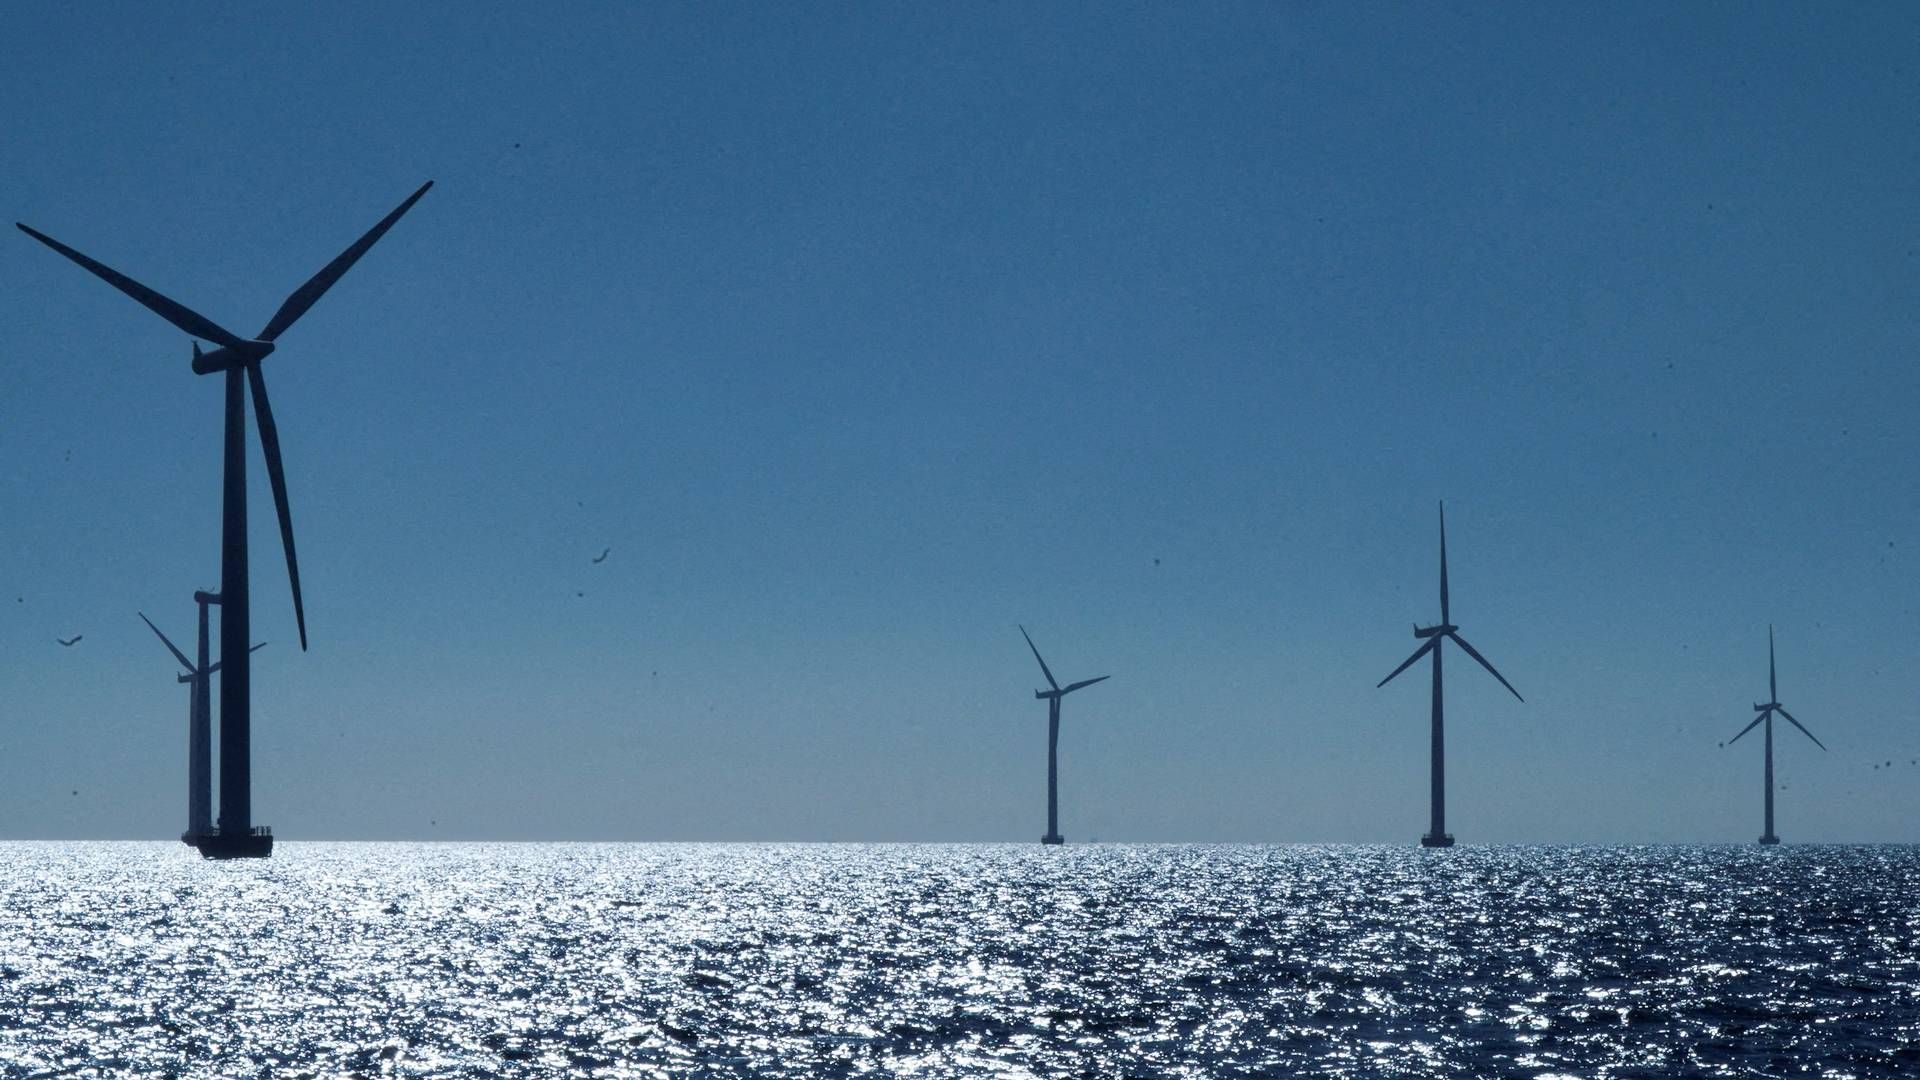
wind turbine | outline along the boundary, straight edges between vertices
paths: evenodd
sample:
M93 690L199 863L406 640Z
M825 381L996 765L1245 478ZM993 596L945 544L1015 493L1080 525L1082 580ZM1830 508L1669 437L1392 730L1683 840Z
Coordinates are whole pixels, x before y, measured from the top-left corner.
M430 180L288 297L256 337L245 339L173 300L20 222L18 228L118 289L193 338L192 370L197 374L225 373L221 598L221 656L232 661L222 672L220 686L220 811L217 831L203 838L200 853L210 858L267 857L272 851L271 829L252 824L250 796L250 614L246 520L245 411L242 395L250 391L283 543L302 650L307 649L304 612L278 435L264 383L260 362L275 350L277 340L433 185ZM203 353L201 339L220 346Z
M1756 703L1753 708L1759 715L1730 740L1720 745L1724 748L1731 745L1758 725L1765 724L1764 806L1764 832L1758 842L1763 845L1776 845L1780 843L1774 829L1773 741L1771 717L1777 711L1825 752L1826 747L1778 702L1777 686L1774 655L1773 628L1769 625L1769 702L1763 705Z
M1493 666L1458 633L1459 627L1450 622L1444 515L1444 503L1440 506L1440 623L1426 628L1414 627L1414 637L1427 640L1376 686L1382 687L1430 651L1432 656L1431 747L1431 811L1429 832L1420 839L1423 847L1452 847L1454 837L1445 831L1444 729L1443 721L1442 639L1450 639L1491 674L1519 700L1525 701Z
M194 595L199 609L197 663L191 661L142 613L136 612L186 670L176 681L190 686L189 723L189 788L188 827L181 840L198 850L204 838L214 833L211 815L211 754L209 677L221 668L220 662L209 663L208 605L219 603L218 595L197 590ZM265 647L264 641L251 647L250 652Z
M1061 706L1061 700L1065 695L1109 678L1105 675L1073 683L1063 688L1056 681L1022 625L1021 631L1040 666L1051 690L1035 690L1036 699L1048 700L1049 706L1048 768L1048 828L1041 842L1046 845L1059 845L1065 843L1057 828L1057 748Z

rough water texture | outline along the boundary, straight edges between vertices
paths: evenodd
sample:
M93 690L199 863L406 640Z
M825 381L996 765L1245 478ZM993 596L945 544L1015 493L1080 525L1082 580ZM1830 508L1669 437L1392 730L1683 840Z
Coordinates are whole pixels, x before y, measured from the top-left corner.
M1613 1076L1888 1075L1920 1066L1920 851L1910 848L1455 848L1120 846L283 844L269 863L203 863L177 844L0 844L0 1075L762 1075Z

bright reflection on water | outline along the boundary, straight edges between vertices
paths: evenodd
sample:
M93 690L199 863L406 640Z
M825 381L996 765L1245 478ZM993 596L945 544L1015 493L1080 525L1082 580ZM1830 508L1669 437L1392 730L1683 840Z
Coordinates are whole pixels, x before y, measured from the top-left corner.
M1136 847L722 845L282 844L269 863L203 863L177 844L0 844L0 1074L775 1075L1605 1076L1868 1075L1920 1069L1920 852L1907 848L1556 848Z

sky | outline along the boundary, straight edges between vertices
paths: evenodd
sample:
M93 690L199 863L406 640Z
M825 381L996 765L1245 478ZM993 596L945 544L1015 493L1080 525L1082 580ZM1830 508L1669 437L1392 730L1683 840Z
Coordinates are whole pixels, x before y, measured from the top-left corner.
M1759 733L1721 749L1765 698L1767 626L1778 634L1780 700L1831 749L1777 730L1778 832L1789 841L1912 842L1920 816L1919 507L1920 314L1920 9L1898 4L1310 4L494 5L489 11L371 4L0 8L0 210L243 332L426 179L436 186L295 328L267 361L300 555L311 649L300 652L257 441L251 444L255 815L282 839L1034 841L1045 828L1045 705L1022 623L1062 681L1112 675L1064 703L1060 825L1070 841L1414 842L1427 825L1428 689L1424 666L1375 689L1438 616L1436 506L1446 501L1454 621L1526 698L1521 704L1454 650L1447 666L1448 828L1464 843L1751 842L1762 825ZM137 610L186 645L195 590L218 582L220 380L193 376L183 334L18 232L0 251L0 837L169 839L185 825L186 690Z

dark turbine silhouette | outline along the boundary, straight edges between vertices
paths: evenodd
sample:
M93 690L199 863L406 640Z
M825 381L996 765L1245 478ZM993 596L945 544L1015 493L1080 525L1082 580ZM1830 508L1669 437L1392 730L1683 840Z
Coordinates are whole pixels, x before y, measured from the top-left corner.
M1429 832L1420 839L1423 847L1452 847L1455 838L1445 830L1444 727L1443 718L1442 639L1450 639L1491 674L1519 700L1525 701L1484 657L1457 633L1460 628L1450 622L1444 513L1444 503L1440 509L1440 624L1426 628L1414 627L1413 636L1427 640L1376 686L1383 686L1430 651L1432 656L1431 744L1431 810Z
M221 669L220 662L209 662L208 605L220 603L218 595L196 590L194 597L198 605L197 661L191 661L142 613L137 613L186 670L176 681L189 685L188 796L188 826L180 839L190 846L200 848L205 837L213 834L211 811L211 761L210 676ZM252 645L249 653L264 647L265 642Z
M1057 750L1061 705L1061 700L1065 695L1109 678L1105 675L1071 684L1063 688L1056 681L1022 625L1021 631L1040 666L1051 690L1035 690L1035 698L1047 700L1049 705L1048 763L1047 780L1047 831L1040 842L1050 845L1064 844L1064 840L1058 829L1057 800Z
M1764 831L1758 842L1763 845L1776 845L1780 842L1774 827L1774 793L1772 715L1778 712L1825 752L1826 747L1778 702L1777 686L1774 655L1773 628L1769 625L1769 703L1755 704L1754 709L1759 715L1722 747L1730 746L1756 726L1765 723L1764 778Z
M250 391L285 553L302 651L307 647L302 597L277 430L264 383L261 361L275 350L276 339L291 326L433 185L430 180L286 299L255 339L245 339L190 309L20 222L19 229L96 275L192 337L192 370L197 374L225 373L220 654L225 665L220 684L220 810L217 830L203 837L198 850L212 858L270 856L272 831L252 824L250 798L250 613L246 522L245 411L243 396ZM202 339L220 346L210 353L201 351Z

